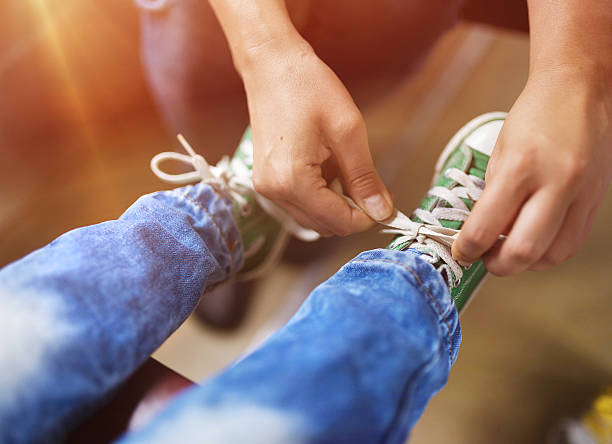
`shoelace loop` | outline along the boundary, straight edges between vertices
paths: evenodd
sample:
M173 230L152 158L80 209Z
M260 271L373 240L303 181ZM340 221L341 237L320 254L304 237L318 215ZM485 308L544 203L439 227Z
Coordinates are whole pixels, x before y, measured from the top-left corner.
M166 182L178 185L183 185L200 181L216 187L239 205L243 215L248 215L251 210L248 201L242 196L249 195L271 216L278 221L285 230L301 240L308 241L316 241L320 236L317 232L305 228L300 225L288 214L271 201L254 191L251 172L245 164L236 158L230 160L229 156L225 156L214 166L209 165L203 156L197 154L184 137L179 134L178 139L188 155L174 152L165 152L155 155L151 161L151 168L155 175ZM175 160L192 166L194 171L177 174L169 174L160 169L160 164L168 160Z

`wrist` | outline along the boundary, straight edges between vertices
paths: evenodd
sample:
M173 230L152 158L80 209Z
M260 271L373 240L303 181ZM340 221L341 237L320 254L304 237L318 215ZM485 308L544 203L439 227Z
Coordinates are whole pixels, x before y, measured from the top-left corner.
M255 68L267 58L277 57L276 63L278 63L278 58L290 53L297 48L309 46L299 34L291 19L284 0L251 0L247 1L239 0L209 0L222 27L227 39L232 56L234 65L239 73L243 76Z
M530 62L529 77L547 72L550 73L556 72L560 75L570 76L579 79L588 81L595 80L608 83L612 81L612 59L603 58L590 56L577 50L562 50L550 50L546 56L542 55L536 57L532 56Z
M556 72L560 75L574 77L579 81L586 80L589 84L612 83L612 54L609 50L612 46L612 0L565 0L561 2L554 0L528 0L530 23L530 76L543 72L551 73Z
M543 82L542 86L558 86L565 90L568 95L577 90L585 91L594 98L607 101L608 105L612 105L612 95L610 89L610 85L612 82L612 68L593 60L582 59L569 61L569 59L559 58L554 61L541 60L537 63L531 65L528 79L530 83L534 83Z
M612 123L612 95L609 89L610 79L600 67L561 63L541 65L531 70L528 81L523 94L536 106L540 103L556 103L559 107L572 110L572 117L567 121L569 125L571 120L580 121L586 119L590 122L589 126L594 126L603 131L609 131ZM557 113L557 109L548 109L548 112Z
M279 32L277 30L273 33L268 34L255 39L244 40L242 44L232 49L233 62L237 71L244 80L255 75L261 70L272 64L277 66L283 63L293 61L296 57L313 53L312 47L303 39L295 29L290 29Z
M234 57L234 63L246 86L251 80L255 80L262 75L266 76L273 72L280 74L285 70L294 71L299 64L305 59L314 55L314 51L308 42L307 42L297 33L286 36L271 38L257 45L248 47L238 53Z

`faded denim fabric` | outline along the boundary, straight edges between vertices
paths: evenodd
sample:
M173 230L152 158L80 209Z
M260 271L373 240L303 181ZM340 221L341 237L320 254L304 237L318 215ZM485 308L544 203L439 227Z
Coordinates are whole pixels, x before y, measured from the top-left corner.
M181 395L148 427L125 438L124 443L166 443L171 439L183 443L219 442L234 443L404 443L410 430L422 413L428 400L441 389L456 358L461 336L457 312L442 278L431 266L414 254L380 249L359 254L312 293L289 323L270 338L257 350L210 381Z
M239 233L232 219L231 203L217 194L210 186L200 185L143 196L117 220L69 231L50 244L0 270L0 443L54 442L124 381L191 313L205 289L223 281L241 266L242 252Z
M243 258L240 237L231 217L231 203L203 184L167 192L154 193L138 200L119 220L74 230L0 271L0 334L0 443L55 442L110 395L190 314L205 289L218 284L238 269ZM444 385L461 341L458 315L440 275L416 254L379 249L358 255L312 293L288 324L255 351L203 385L190 388L171 402L152 422L121 440L130 443L374 443L403 443L430 398Z

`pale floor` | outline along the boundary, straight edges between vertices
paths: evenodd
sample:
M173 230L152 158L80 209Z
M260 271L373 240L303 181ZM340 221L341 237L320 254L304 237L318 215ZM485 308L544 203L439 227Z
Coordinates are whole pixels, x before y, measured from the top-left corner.
M612 214L612 195L608 194L592 233L579 255L553 270L502 279L491 278L462 318L463 346L446 388L433 399L411 437L413 443L540 443L559 416L576 413L601 385L612 382L612 306L609 271L612 240L608 231ZM409 212L426 191L436 157L448 139L464 122L483 112L509 109L526 79L528 42L524 36L461 27L442 40L420 74L405 84L387 101L366 113L372 146L399 208ZM137 196L163 186L148 171L149 156L168 148L168 139L144 117L106 131L87 135L105 150L75 150L83 139L68 139L55 143L52 156L46 149L30 155L17 150L0 150L0 266L40 246L70 228L117 217ZM197 382L219 370L284 322L312 288L361 250L383 246L389 238L373 232L337 241L331 252L306 266L282 264L275 273L258 284L252 310L243 326L236 332L224 334L209 330L191 318L154 354L157 359Z

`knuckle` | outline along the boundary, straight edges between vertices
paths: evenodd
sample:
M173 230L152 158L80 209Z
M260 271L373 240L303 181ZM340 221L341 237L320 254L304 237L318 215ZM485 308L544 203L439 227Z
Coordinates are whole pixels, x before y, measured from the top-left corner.
M587 166L586 159L579 157L575 156L567 160L562 168L563 176L563 181L566 185L575 186L577 182L581 180L584 176Z
M475 227L465 233L461 239L461 248L463 251L470 252L481 251L487 248L487 240L489 237L489 230L483 227Z
M546 261L553 265L558 265L572 258L578 253L580 245L577 240L573 245L567 246L560 248L551 249L545 256Z
M508 249L508 253L507 256L510 261L515 264L521 264L532 263L538 259L539 250L538 246L535 242L531 241L521 241L523 242L511 244Z
M354 172L349 179L349 186L352 190L357 191L377 190L378 178L376 171L372 169L365 169L360 171L359 170Z
M514 156L515 160L514 165L518 168L524 169L532 165L535 158L537 158L539 147L532 142L518 142L522 148L518 154Z
M337 140L344 140L348 138L351 138L360 132L365 126L363 119L358 111L351 113L347 113L344 118L340 119L334 124L333 131L334 135Z
M277 174L274 187L278 195L286 197L289 197L293 195L294 188L294 184L293 175L287 172L283 172L278 174Z
M580 245L578 244L573 246L566 251L564 256L561 259L560 263L568 260L574 257L578 253L580 249Z
M509 183L513 183L520 187L524 186L532 182L533 178L533 172L531 168L533 164L533 157L524 153L516 156L516 157L511 164L507 172L512 179Z
M502 277L507 276L512 274L511 270L506 266L497 262L495 263L490 263L486 265L487 271L495 276L500 277Z
M254 189L259 193L264 196L269 197L272 193L272 188L269 182L265 177L258 174L255 171L252 178Z
M343 237L349 236L352 232L349 227L335 227L332 231L336 236Z
M551 251L546 254L544 259L546 263L552 266L557 265L563 262L567 257L567 253L565 253L557 251Z
M290 194L292 187L290 178L285 174L277 174L274 180L270 180L270 176L262 176L254 174L253 177L253 186L256 192L270 199L286 197Z

